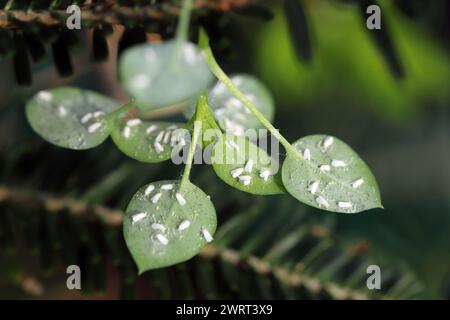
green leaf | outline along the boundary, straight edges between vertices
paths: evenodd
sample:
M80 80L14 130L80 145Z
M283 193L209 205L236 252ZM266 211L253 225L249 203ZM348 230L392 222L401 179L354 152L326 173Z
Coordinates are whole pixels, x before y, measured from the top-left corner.
M153 44L145 44L132 47L126 50L122 56L119 63L119 75L126 91L136 100L137 104L143 110L148 110L185 102L197 98L201 91L205 90L214 78L205 62L200 50L193 44L188 42L182 43L178 46L176 41L172 40L161 43Z
M114 142L121 151L130 157L143 162L152 163L160 162L170 159L173 154L177 153L186 145L189 132L185 129L183 124L167 122L143 121L137 118L131 119L126 118L126 114L124 113L115 119L111 136Z
M253 128L261 128L263 127L260 121L236 98L231 93L222 82L218 81L208 94L208 102L216 120L222 129L236 135L243 135L245 130ZM238 74L231 77L231 81L258 109L269 121L273 121L274 111L274 106L273 99L267 88L257 79L250 75L242 74ZM195 105L192 105L184 111L187 118L191 117L195 109Z
M252 194L263 195L284 193L284 189L281 180L281 175L279 171L278 163L273 159L262 149L249 140L248 138L229 134L224 134L217 142L212 151L212 165L217 175L226 183L235 188Z
M282 167L282 178L287 191L293 195L298 200L314 207L330 211L348 213L355 213L374 208L382 207L377 183L370 170L361 158L345 143L334 137L322 135L312 135L300 139L292 145L297 151L289 151Z
M92 148L102 143L108 136L110 132L110 123L107 115L117 109L119 105L117 101L91 91L70 87L61 87L50 90L40 91L33 98L27 102L26 109L26 115L29 122L34 131L39 134L42 138L58 146L78 150L87 149Z
M207 195L200 189L188 181L180 187L179 180L167 180L152 183L143 187L134 195L127 208L123 227L126 243L138 267L140 273L150 269L165 267L188 260L198 253L208 242L212 241L212 236L215 232L217 223L215 208Z

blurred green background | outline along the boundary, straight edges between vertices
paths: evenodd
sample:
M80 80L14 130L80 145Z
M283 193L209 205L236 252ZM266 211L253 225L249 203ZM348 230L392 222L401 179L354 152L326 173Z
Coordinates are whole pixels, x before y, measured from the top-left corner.
M342 1L303 1L308 20L312 52L311 61L304 61L296 54L282 6L282 1L266 1L275 14L272 20L264 22L232 14L227 16L228 23L223 31L226 41L215 44L221 63L228 72L247 72L258 76L270 89L276 102L275 125L291 142L305 135L320 133L335 135L353 147L369 165L378 181L385 209L366 212L355 215L342 215L310 209L306 212L320 225L333 225L334 236L345 244L367 243L372 262L379 265L411 270L426 287L425 298L448 298L450 294L450 61L448 37L434 32L439 20L427 24L426 20L406 15L389 0L379 1L382 8L382 26L387 28L405 73L403 77L395 76L388 66L381 50L375 43L358 8L353 4ZM91 63L89 52L90 43L86 40L73 57L76 73L71 77L62 79L57 76L50 58L34 66L34 86L26 88L15 85L11 65L6 59L0 59L0 147L4 156L14 149L39 148L45 144L30 131L23 113L24 101L39 89L65 84L71 84L100 91L122 100L126 99L116 79L114 57L100 64ZM2 160L2 177L0 184L19 186L28 179L26 172L17 173L17 167L6 167L7 160ZM42 184L41 191L78 196L85 193L83 183L70 185L77 191L64 190L56 183ZM51 149L47 157L30 158L27 167L37 167L43 162L51 163L67 154L72 157L74 152ZM23 297L21 291L12 291L7 274L16 274L14 266L1 274L1 297ZM90 161L101 167L102 158L96 158L102 151L89 151L84 155L92 157ZM105 166L104 172L91 172L90 181L103 181L100 176L108 171ZM139 166L140 170L152 170L152 166L145 166L128 161L133 166ZM133 193L135 185L130 183L127 187L128 196ZM273 201L286 202L287 196L277 197ZM244 195L249 202L260 201L249 195ZM109 201L119 208L123 208L123 203ZM211 180L204 186L214 183L220 184L219 180ZM110 43L111 48L117 40L113 36ZM176 176L172 169L166 175ZM240 214L235 210L230 215ZM56 294L49 297L64 297Z

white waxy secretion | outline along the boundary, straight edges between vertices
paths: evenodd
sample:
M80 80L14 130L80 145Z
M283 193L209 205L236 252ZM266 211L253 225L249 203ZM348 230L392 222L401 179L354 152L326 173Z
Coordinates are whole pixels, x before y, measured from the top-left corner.
M331 169L332 168L328 165L320 165L319 168L322 172L329 172Z
M265 181L267 181L269 177L270 174L270 170L266 168L262 169L260 171L259 177L263 179Z
M233 178L237 178L239 176L244 172L244 168L237 168L233 170L230 173Z
M67 110L63 105L59 105L58 108L58 112L59 116L64 117L67 115Z
M154 145L154 148L157 154L161 153L161 151L162 153L164 149L163 146L159 143L161 142L155 141L153 147Z
M83 124L87 123L93 116L93 113L90 112L86 114L81 118L80 122Z
M250 184L251 180L252 177L248 175L243 175L245 176L239 176L238 178L241 183L246 186Z
M162 195L161 193L156 193L151 199L152 203L155 204L158 202Z
M165 236L161 234L157 234L156 237L161 244L166 245L170 242L169 241Z
M97 118L101 116L105 115L105 112L103 111L97 111L93 113L93 115L96 119Z
M245 165L244 170L246 171L244 172L251 173L253 168L254 163L253 160L249 159Z
M152 193L155 188L155 186L153 185L149 185L145 190L144 192L145 196L148 196Z
M364 179L360 178L359 178L355 180L351 183L352 188L357 188L361 186L364 182Z
M141 220L147 216L147 213L143 212L139 212L141 213L137 213L132 216L132 223L133 223L137 222Z
M324 138L321 144L322 148L325 150L326 150L333 144L334 140L335 139L331 136L328 136Z
M128 127L132 127L140 125L143 122L140 119L136 118L135 119L131 119L126 122L126 124Z
M182 194L177 192L175 195L175 196L177 200L180 205L180 206L184 206L186 203L186 201Z
M317 191L319 186L319 182L317 181L312 181L308 186L307 190L312 194L315 194Z
M156 230L165 231L165 226L159 223L152 223L151 228L152 226L152 229Z
M100 122L96 122L92 124L88 127L88 132L91 133L93 133L97 131L102 125L102 123Z
M122 132L122 134L127 140L130 137L131 133L131 128L127 126L125 126Z
M340 160L332 160L331 163L332 166L335 167L345 167L346 165L346 163L344 161Z
M52 96L53 97L51 93L47 91L40 91L37 96L39 100L47 101L47 102L52 100Z
M187 229L188 227L189 229L190 224L191 224L189 220L184 220L179 224L178 229L178 231L182 231Z
M329 205L328 201L323 197L321 196L317 196L319 197L316 197L315 201L320 205L325 206L323 207L328 207Z
M337 203L339 208L352 208L352 204L353 203L344 201L340 201Z
M311 160L311 154L310 149L306 148L303 152L303 158L306 160Z
M161 186L161 189L164 190L172 190L173 188L173 184L165 184Z
M152 133L153 132L157 129L157 126L155 125L151 125L146 129L146 133L147 135Z
M163 139L165 131L164 133L164 131L160 131L157 136L155 140L157 141L155 142L159 142Z
M202 228L202 233L205 240L209 243L213 241L213 238L209 231L205 228Z

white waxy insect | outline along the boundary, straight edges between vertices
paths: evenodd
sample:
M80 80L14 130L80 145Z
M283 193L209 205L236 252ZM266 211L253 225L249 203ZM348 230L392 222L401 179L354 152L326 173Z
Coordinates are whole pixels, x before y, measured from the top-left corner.
M184 206L186 203L186 201L182 194L177 192L175 195L175 196L177 200L180 205L180 206Z
M213 238L209 231L205 228L202 228L202 233L205 240L209 243L213 241Z
M332 160L331 165L334 167L345 167L346 165L346 163L344 161L340 160Z
M37 96L38 98L39 99L45 101L51 101L53 96L52 95L50 92L46 91L40 91Z
M139 212L141 213L137 213L132 216L132 221L133 225L134 223L139 221L146 217L147 215L147 213L143 212Z
M164 190L172 190L173 188L173 184L165 184L161 186L161 189Z
M246 186L250 184L251 180L251 176L247 175L243 176L239 176L238 178L241 183Z
M161 234L157 234L156 237L161 244L163 245L167 245L169 242L169 241L165 236Z
M155 141L153 147L154 145L154 148L157 154L161 154L159 153L163 152L164 149L162 145L157 141Z
M125 126L123 130L122 134L127 140L130 137L131 133L131 128L127 126Z
M97 118L102 116L106 114L105 113L104 111L97 111L93 113L93 117Z
M334 142L334 138L332 136L328 136L324 138L321 144L322 148L325 150L329 148L333 143Z
M254 163L252 159L249 159L245 165L244 169L246 171L244 172L251 173L253 168Z
M244 168L237 168L233 170L230 173L233 178L237 178L239 176L244 172Z
M322 172L329 172L331 169L332 168L328 165L320 165L319 168Z
M155 142L160 142L163 138L165 133L164 131L160 131L155 140L157 141Z
M319 196L315 198L316 203L325 207L328 207L329 205L328 201L323 197L321 196Z
M165 136L164 134L163 142L164 144L168 144L171 136L171 132L170 131L166 131Z
M311 160L311 154L310 149L306 148L303 152L303 158L306 160Z
M58 108L58 112L59 116L64 117L67 115L67 110L63 105L59 105Z
M155 188L155 186L153 185L149 185L145 190L144 192L145 196L148 196L152 193Z
M261 169L260 172L259 177L263 179L265 181L267 181L270 175L270 170L265 168L263 169Z
M159 223L152 223L151 228L152 226L152 229L156 230L165 231L165 226Z
M158 202L162 195L161 193L156 193L151 199L152 203L155 204Z
M152 133L153 132L157 129L157 126L155 125L151 125L146 129L146 133L147 135Z
M364 182L364 179L363 178L359 178L355 180L351 183L352 188L357 188L361 186Z
M88 132L91 133L93 133L97 131L102 125L102 123L100 122L96 122L92 124L88 127Z
M337 203L339 208L352 208L352 206L353 206L351 202L341 201L340 201Z
M190 224L191 224L189 220L184 220L179 224L178 229L178 231L182 231L187 229L188 227L189 229Z
M90 112L86 114L81 118L80 122L83 124L87 123L93 116L93 113Z
M140 125L142 122L143 121L137 118L134 119L131 119L126 122L126 124L128 127L132 127Z
M308 186L307 190L312 194L315 194L317 191L319 186L319 182L317 181L312 181Z

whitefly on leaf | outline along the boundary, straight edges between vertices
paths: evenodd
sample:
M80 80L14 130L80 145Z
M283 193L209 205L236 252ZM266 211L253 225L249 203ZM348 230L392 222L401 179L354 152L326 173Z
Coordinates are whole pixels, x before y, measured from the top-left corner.
M187 146L189 137L189 133L184 124L169 122L145 121L138 118L130 118L123 114L115 119L111 135L113 140L119 149L128 156L140 161L150 163L160 162L170 159L174 154L178 154L183 147Z
M150 269L165 267L188 260L200 252L203 247L213 239L217 224L215 208L207 195L200 189L188 181L181 188L179 180L166 180L151 183L138 190L131 200L127 208L123 226L125 241L138 267L140 273Z
M37 133L44 139L58 146L76 150L87 149L94 147L100 144L108 137L111 127L107 115L117 109L119 105L119 102L97 93L72 87L60 87L54 89L41 91L36 94L32 99L27 102L26 109L27 118L33 130Z
M362 159L346 144L335 137L323 135L311 135L298 140L292 145L298 152L288 152L282 167L282 177L284 185L288 192L300 201L317 208L330 211L348 213L355 213L374 208L382 207L378 185L371 171Z
M119 75L124 87L131 97L135 99L137 104L143 110L148 110L181 103L189 101L196 98L212 81L213 77L205 61L203 56L197 46L189 42L183 43L178 43L174 40L153 44L144 44L131 47L124 52L119 62Z
M263 127L261 123L244 105L241 101L234 97L228 89L222 82L218 81L208 93L208 102L215 119L223 130L236 135L243 135L247 129L254 129ZM270 122L273 118L274 114L274 106L273 99L270 93L263 83L253 76L245 74L237 74L230 77L233 83L257 108ZM195 105L191 105L185 112L186 117L190 118L193 114L195 110Z
M276 159L269 156L267 152L245 137L228 134L223 134L212 149L212 157L211 161L215 172L222 180L231 186L242 191L254 194L263 195L283 193L284 189L281 180L281 176L278 163Z

